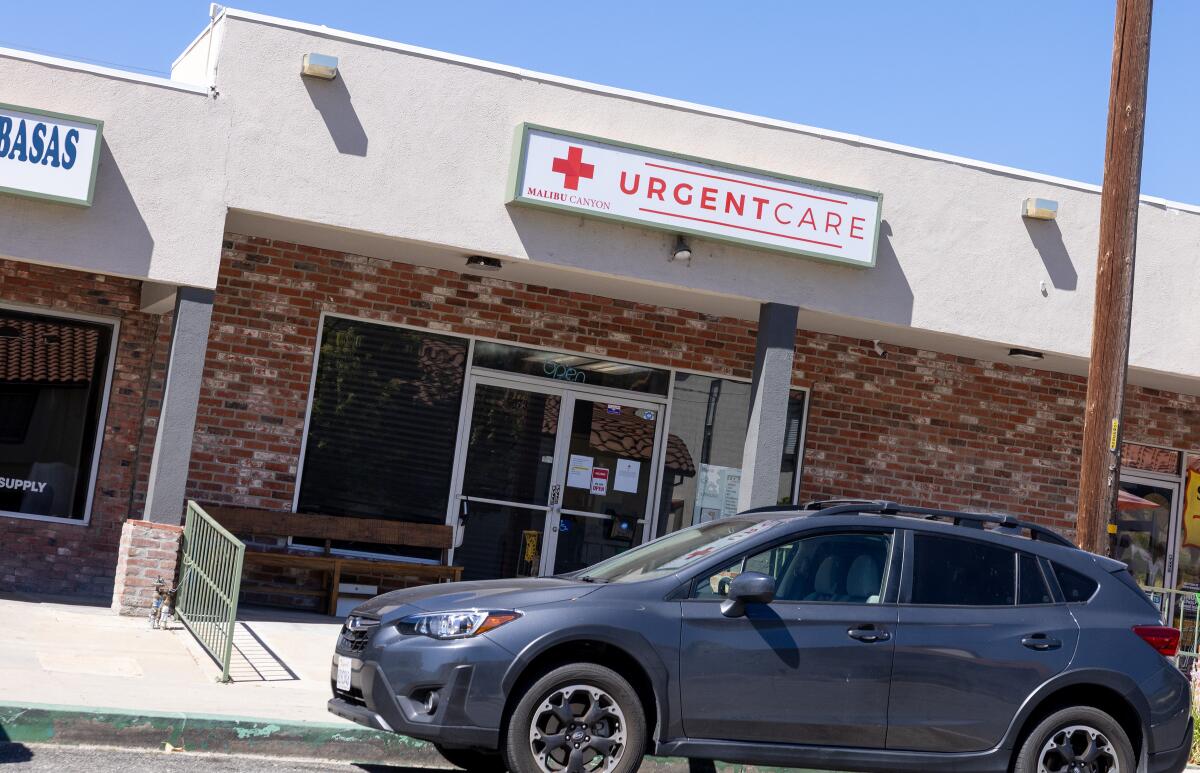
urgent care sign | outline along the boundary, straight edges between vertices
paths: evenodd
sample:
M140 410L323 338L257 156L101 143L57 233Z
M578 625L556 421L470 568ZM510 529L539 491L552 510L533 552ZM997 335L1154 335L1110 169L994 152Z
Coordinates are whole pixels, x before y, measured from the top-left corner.
M509 201L625 222L864 267L874 266L881 213L881 194L790 177L525 124L520 127Z
M103 122L96 120L4 104L0 104L0 192L87 206L91 206L100 151Z

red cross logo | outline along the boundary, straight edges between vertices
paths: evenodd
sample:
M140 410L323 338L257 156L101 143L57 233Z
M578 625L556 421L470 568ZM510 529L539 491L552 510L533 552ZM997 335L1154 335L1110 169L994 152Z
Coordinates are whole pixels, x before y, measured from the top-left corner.
M592 179L595 165L582 162L582 148L577 146L570 146L566 158L553 158L552 171L564 174L564 187L573 190L578 190L579 178Z

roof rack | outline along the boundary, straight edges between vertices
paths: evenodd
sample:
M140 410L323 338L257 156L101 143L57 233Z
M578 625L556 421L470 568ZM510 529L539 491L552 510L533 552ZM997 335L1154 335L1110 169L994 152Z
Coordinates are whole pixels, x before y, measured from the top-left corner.
M1045 541L1069 547L1076 547L1072 542L1047 527L1021 520L1010 514L968 512L912 506L884 500L841 498L837 499L815 500L799 505L764 506L745 511L741 514L762 514L788 512L806 512L814 516L822 516L864 513L911 516L927 519L947 519L957 526L964 526L982 529L986 523L1008 531L1028 531L1031 539Z
M1016 531L1021 530L1028 531L1031 539L1051 542L1060 545L1075 548L1074 544L1061 535L1047 527L1021 520L1010 514L968 512L912 506L883 500L827 500L808 503L800 509L813 511L812 516L827 516L843 514L862 513L914 516L926 519L948 519L955 525L971 526L982 529L985 524L993 524L999 528Z

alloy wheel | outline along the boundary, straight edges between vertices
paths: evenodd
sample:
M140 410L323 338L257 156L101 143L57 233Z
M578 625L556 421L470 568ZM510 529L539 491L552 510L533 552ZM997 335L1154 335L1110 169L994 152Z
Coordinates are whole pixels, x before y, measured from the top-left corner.
M1056 731L1046 741L1039 756L1038 773L1122 773L1116 750L1106 736L1094 728L1086 725L1072 725Z
M605 773L616 768L625 751L626 720L620 706L607 692L591 685L576 684L556 689L545 699L534 713L529 735L529 742L534 758L544 773Z

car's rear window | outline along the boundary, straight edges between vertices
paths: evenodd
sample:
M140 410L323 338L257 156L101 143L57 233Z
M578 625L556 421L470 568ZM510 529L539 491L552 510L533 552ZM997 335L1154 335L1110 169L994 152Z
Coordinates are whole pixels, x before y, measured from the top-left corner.
M1097 582L1079 572L1068 568L1055 562L1054 567L1055 575L1067 602L1086 602L1093 596L1099 586Z

